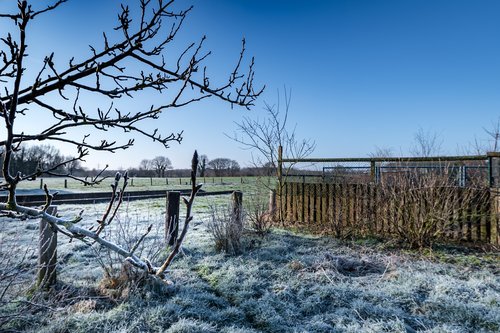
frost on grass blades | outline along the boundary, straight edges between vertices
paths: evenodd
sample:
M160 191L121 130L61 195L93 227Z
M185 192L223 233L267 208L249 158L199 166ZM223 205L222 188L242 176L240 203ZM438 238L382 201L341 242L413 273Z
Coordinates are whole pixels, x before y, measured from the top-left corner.
M24 296L0 309L0 329L7 331L50 332L208 332L362 332L498 332L500 319L500 274L497 254L470 254L453 249L438 251L431 257L390 248L385 250L380 245L349 243L327 238L273 231L262 237L255 235L256 246L245 248L238 256L216 252L204 219L198 218L193 221L189 236L184 243L184 252L173 263L168 273L177 284L169 291L161 290L151 285L136 289L131 288L118 299L112 295L113 288L102 288L102 269L94 264L96 254L92 248L77 242L60 244L60 257L65 259L59 276L61 285L52 298L34 301ZM149 203L131 202L126 216L119 216L122 222L129 218L144 230L150 223L163 224L163 220L151 218L160 215L165 208L152 199ZM26 238L25 225L16 224L14 229ZM211 209L195 210L196 216L209 216ZM12 317L16 308L23 308L23 319ZM208 206L213 199L204 196L200 206ZM35 225L35 221L28 221L28 225ZM60 209L68 212L69 206Z

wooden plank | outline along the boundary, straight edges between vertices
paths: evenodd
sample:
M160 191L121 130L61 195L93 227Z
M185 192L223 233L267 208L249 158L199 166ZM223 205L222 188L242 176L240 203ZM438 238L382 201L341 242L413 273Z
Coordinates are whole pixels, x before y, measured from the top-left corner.
M499 233L500 229L499 223L500 209L500 195L499 190L495 188L491 188L489 197L490 207L490 243L494 245L500 245L500 237Z
M304 184L304 225L308 225L310 221L310 198L309 194L310 188L310 184Z
M298 220L298 212L299 200L298 183L293 183L292 190L293 199L292 204L293 202L292 211L292 215L294 222L297 222Z
M341 236L344 217L344 210L345 206L343 204L344 200L343 193L343 188L341 184L337 184L335 185L336 197L336 219L335 224L336 234L339 238Z
M347 233L349 229L350 213L350 189L348 185L349 184L342 184L342 201L343 209L342 232L343 234Z
M351 189L351 193L352 197L351 202L352 207L351 216L350 227L351 225L351 231L354 231L355 235L359 233L358 217L359 200L358 191L358 184L352 184L350 185Z
M329 183L331 184L327 184L328 196L328 219L327 224L328 222L328 228L330 233L334 231L333 227L335 219L335 201L334 184Z
M287 183L285 184L286 190L286 216L288 223L293 223L292 207L293 201L292 185L291 183Z
M491 202L490 198L489 191L483 193L484 197L483 196L482 217L482 225L485 226L481 229L482 236L481 234L482 239L486 242L490 242L491 238L491 218L490 220L491 212Z
M315 208L315 224L316 228L319 228L316 230L321 230L322 220L322 204L323 206L322 197L322 185L321 183L317 183L316 185L315 183L315 203L316 201Z
M305 221L305 197L304 193L305 189L304 190L305 184L303 183L298 183L299 199L298 216L298 220L299 224L303 224Z
M317 184L308 184L310 185L309 192L309 225L310 227L314 225L315 219L315 185Z
M322 215L321 224L323 228L325 228L328 222L329 208L329 202L328 197L329 193L328 188L328 184L324 183L323 183L321 187L322 195Z

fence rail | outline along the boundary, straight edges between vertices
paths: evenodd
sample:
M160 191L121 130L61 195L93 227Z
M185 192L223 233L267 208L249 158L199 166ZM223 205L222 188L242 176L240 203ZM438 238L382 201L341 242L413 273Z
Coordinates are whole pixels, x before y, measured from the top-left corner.
M99 202L105 202L110 200L111 196L111 192L79 192L75 193L61 193L54 197L53 204L89 204ZM169 190L150 190L148 191L129 191L125 192L124 197L125 200L138 200L160 198L164 197ZM46 195L17 195L17 202L22 205L33 206L44 204L46 201ZM227 190L225 191L199 191L197 196L201 196L220 195L231 194L234 190ZM189 195L191 190L184 189L186 190L177 190L183 195Z

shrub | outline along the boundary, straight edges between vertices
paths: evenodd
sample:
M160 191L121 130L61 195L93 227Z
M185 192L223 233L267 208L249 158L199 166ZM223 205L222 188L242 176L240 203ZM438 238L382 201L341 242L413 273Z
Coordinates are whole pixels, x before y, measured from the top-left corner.
M488 188L467 188L456 186L448 174L444 171L423 173L410 172L409 174L399 173L392 176L390 180L382 183L379 189L379 208L381 212L379 217L384 225L388 227L389 231L406 242L410 247L419 248L430 246L436 241L451 233L462 235L462 227L466 222L479 221L488 203Z
M243 213L240 209L236 211L229 205L221 207L211 206L207 226L208 230L215 242L216 251L223 251L229 254L237 254L241 249L241 238L243 231Z
M264 195L259 190L256 194L248 196L245 207L245 217L247 222L247 226L253 231L262 236L266 234L270 231L272 224L272 220L274 212L270 211Z

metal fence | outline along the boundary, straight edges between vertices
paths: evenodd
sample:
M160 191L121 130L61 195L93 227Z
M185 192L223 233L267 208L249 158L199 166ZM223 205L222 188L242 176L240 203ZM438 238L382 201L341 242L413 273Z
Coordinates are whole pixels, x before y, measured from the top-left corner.
M282 159L282 180L289 182L347 184L374 184L391 182L402 175L409 177L415 177L432 174L437 175L446 175L450 181L450 185L464 187L489 185L490 179L489 156L479 156L453 156L431 157L426 158L418 157L384 158L343 158L321 159Z

